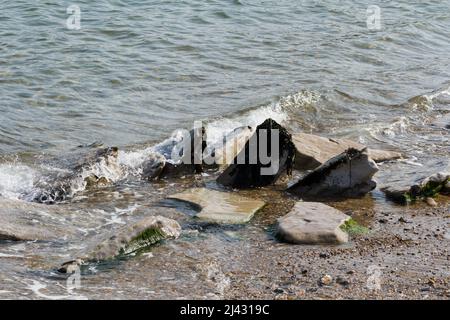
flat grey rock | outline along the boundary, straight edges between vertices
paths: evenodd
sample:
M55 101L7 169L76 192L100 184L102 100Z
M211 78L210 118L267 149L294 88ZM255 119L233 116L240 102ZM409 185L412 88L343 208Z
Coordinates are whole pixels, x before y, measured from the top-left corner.
M63 213L57 208L53 206L51 211L46 208L42 208L43 204L30 203L20 200L0 199L0 240L23 241L29 241L40 240L44 241L63 238L73 235L74 231L67 226L64 226L58 223L56 217ZM49 212L45 215L42 215L42 212ZM50 218L54 215L54 219Z
M315 135L303 133L299 133L292 136L292 140L296 148L296 159L294 167L295 169L302 170L314 169L321 165L330 159L340 154L350 148L361 150L367 147L363 145L347 139L332 139ZM372 149L368 149L368 154L370 158L376 162L380 162L402 158L400 153L392 151Z
M181 193L170 196L167 198L179 200L191 203L201 208L201 211L195 216L198 218L205 221L218 223L231 224L242 224L248 222L258 210L260 210L265 204L263 201L247 198L232 192L223 192L202 188L194 188Z
M376 186L376 182L372 180L373 175L379 170L376 164L368 155L364 150L348 149L348 150L332 158L308 174L303 178L289 188L290 192L304 198L319 197L323 198L332 197L359 197L373 190Z
M321 203L313 202L297 202L293 209L286 215L278 219L276 234L279 239L285 242L296 244L340 244L348 242L348 234L339 228L351 218L338 210Z

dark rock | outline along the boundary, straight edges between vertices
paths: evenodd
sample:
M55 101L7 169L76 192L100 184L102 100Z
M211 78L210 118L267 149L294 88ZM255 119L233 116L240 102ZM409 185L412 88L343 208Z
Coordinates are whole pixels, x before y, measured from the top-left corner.
M152 176L158 174L157 177L167 177L172 178L192 174L198 174L203 172L203 154L207 147L207 140L206 129L203 127L199 127L191 130L182 137L181 141L179 141L174 145L168 147L172 148L170 153L167 149L163 154L167 159L164 164L164 166L161 171L159 161L155 162L150 161L150 167L147 172L154 174L147 175Z
M339 276L339 277L336 278L336 283L337 283L343 286L347 286L350 285L350 281L344 278Z
M376 186L376 182L372 180L373 175L379 170L375 162L369 158L365 150L350 149L337 156L332 158L316 169L308 174L302 179L289 188L289 191L303 198L320 197L324 198L331 197L356 197L361 196L373 190Z
M142 175L143 179L151 181L152 180L159 178L163 171L166 165L166 158L162 155L158 153L155 153L150 155L148 159L142 164L143 170Z
M225 186L236 188L245 188L266 186L272 184L285 172L290 175L293 167L295 155L295 147L287 130L272 119L268 119L256 128L255 132L252 136L246 143L244 149L240 151L233 161L218 178L217 182ZM275 142L272 146L272 139L278 132L278 138ZM268 157L267 161L261 157L261 154Z

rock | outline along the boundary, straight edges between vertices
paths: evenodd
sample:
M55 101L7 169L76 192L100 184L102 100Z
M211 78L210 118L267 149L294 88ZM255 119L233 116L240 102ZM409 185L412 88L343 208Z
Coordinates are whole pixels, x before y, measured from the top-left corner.
M112 147L85 151L85 154L77 152L73 154L68 154L66 158L62 159L52 160L56 163L51 163L48 167L57 167L62 169L50 171L46 180L40 180L35 186L36 191L29 195L24 195L24 199L30 200L35 202L49 204L66 200L72 196L77 189L83 184L87 187L93 187L110 183L109 176L119 176L121 173L121 168L117 161L118 155L118 148Z
M450 172L439 172L428 177L423 180L420 185L423 196L433 196L439 193L447 193L450 181Z
M448 181L445 185L442 191L443 191L444 194L449 194L450 192L450 181Z
M50 240L56 238L54 234L44 228L39 228L31 225L27 225L12 223L7 218L5 222L5 217L0 214L0 240L19 241Z
M142 175L143 179L151 181L152 180L159 178L163 171L166 165L166 158L162 155L158 153L155 152L150 155L146 161L142 164L143 170Z
M385 193L387 199L399 204L404 205L408 204L411 200L411 196L409 195L411 190L416 190L416 188L414 189L409 188L411 187L397 186L387 186L389 187L384 187L380 189ZM416 191L413 193L417 193Z
M250 199L231 192L223 192L202 188L194 188L181 193L169 196L168 198L184 201L194 204L200 208L200 212L196 214L196 217L202 220L210 222L232 224L240 224L248 222L258 210L260 210L265 204L263 201Z
M369 147L368 152L369 157L377 163L394 160L400 159L403 157L401 153L394 151L371 149Z
M324 286L330 286L328 285L332 284L333 278L329 275L324 275L320 280L320 284Z
M329 160L308 174L298 182L293 185L289 188L290 192L304 198L319 197L325 198L330 197L356 197L361 196L373 190L376 186L376 182L371 179L378 170L376 163L368 157L368 154L363 150L349 149L339 155Z
M59 223L58 215L63 214L64 210L55 207L50 210L43 208L41 204L33 203L18 200L0 199L0 240L19 241L46 241L60 239L71 236L75 233L71 226L64 226Z
M186 131L181 139L172 150L170 156L165 156L168 160L161 176L176 176L183 175L186 173L190 173L190 174L203 172L203 153L207 147L207 136L205 127L195 127L188 132Z
M339 276L338 278L337 276L336 283L337 283L343 286L347 286L350 285L350 281L346 279L343 277Z
M294 161L295 153L295 147L287 130L272 119L268 119L256 128L255 132L246 143L244 149L242 149L234 160L216 180L220 184L234 188L245 188L266 186L272 184L285 172L290 175Z
M302 170L306 170L315 169L330 159L342 153L346 150L350 148L361 150L367 147L363 145L346 139L332 139L310 134L303 133L299 133L292 136L292 140L296 148L296 154L295 169ZM376 162L380 162L402 158L400 153L392 151L369 149L368 151L369 157Z
M428 205L432 207L437 207L437 203L433 198L429 197L428 196L425 200Z
M446 113L448 114L443 115L432 122L431 125L439 128L444 129L450 130L450 113Z
M81 259L76 259L63 263L61 266L58 270L58 272L63 273L71 274L76 272L76 271L80 269L80 268L85 262Z
M448 193L447 185L450 181L450 173L445 172L441 172L432 175L424 179L416 179L417 182L411 186L399 186L397 185L380 188L385 194L388 199L395 202L403 205L420 200L425 200L429 205L433 206L436 202L431 198L440 193L444 194ZM432 200L427 200L429 198Z
M351 218L338 210L321 203L311 202L297 202L293 209L286 215L278 219L276 234L279 239L286 242L296 244L341 244L348 242L348 235L340 227Z
M79 254L78 258L63 264L59 269L63 273L80 264L80 261L85 262L102 261L114 258L120 256L127 255L166 239L174 238L178 238L181 232L181 228L177 221L160 216L149 216L132 225L124 227L113 235L105 239L91 249Z

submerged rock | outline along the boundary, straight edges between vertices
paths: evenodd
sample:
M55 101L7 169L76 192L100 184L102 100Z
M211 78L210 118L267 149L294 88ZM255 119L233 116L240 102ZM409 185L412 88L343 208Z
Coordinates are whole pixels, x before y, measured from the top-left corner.
M193 204L200 208L200 212L195 216L204 221L217 223L232 224L240 224L248 222L258 210L260 210L265 204L263 201L247 198L231 192L223 192L202 188L194 188L181 193L169 196L168 198L188 202Z
M432 122L432 126L438 127L438 128L450 130L450 113L446 113L448 114L443 115Z
M25 201L5 199L0 198L0 240L19 241L45 241L59 239L72 236L75 233L72 227L60 223L58 216L63 215L63 210L55 207L52 211L47 208L43 208L41 204L25 202Z
M233 163L228 166L221 175L217 178L217 182L225 186L236 188L260 187L272 184L285 172L290 175L293 167L295 155L295 147L287 130L272 119L268 119L256 128L255 132L245 144L245 146L234 159Z
M181 228L177 221L160 216L150 216L130 226L126 226L117 233L99 244L96 247L84 260L92 261L93 260L100 261L109 259L121 255L126 255L132 253L166 239L173 238L178 238L181 232Z
M59 270L62 272L66 272L75 265L79 265L86 262L91 262L102 261L133 253L139 250L155 244L163 240L173 238L178 238L181 232L181 228L177 221L160 216L149 216L132 225L124 227L115 234L102 241L91 250L86 253L80 254L78 258L63 264Z
M286 242L296 244L339 244L348 242L348 234L343 231L340 227L351 218L338 210L321 203L313 202L297 202L293 209L286 215L278 219L276 234L279 239Z
M18 224L10 219L6 217L0 211L0 240L19 241L26 241L45 240L49 240L57 238L52 232L42 227L41 228L31 225Z
M340 154L350 148L361 150L367 147L363 145L346 139L332 139L310 134L302 133L294 134L292 138L296 148L296 154L295 169L304 170L314 169L326 162L331 158ZM369 149L368 150L369 157L376 162L380 162L402 158L400 153L392 151Z
M162 155L158 153L152 153L143 164L142 167L143 167L142 178L150 181L159 178L163 171L166 165L166 158Z
M63 201L72 196L76 190L86 187L92 187L109 184L111 182L109 178L112 175L120 175L121 169L117 161L118 153L118 147L96 149L95 151L89 150L85 155L77 153L59 161L56 165L62 167L62 169L56 169L50 172L46 180L40 181L34 186L38 190L31 195L31 200L35 202L50 204L57 202ZM26 194L25 199L30 197Z
M373 175L379 170L375 162L371 160L365 150L349 149L339 155L332 158L307 175L289 188L289 191L301 197L307 198L314 197L320 197L324 198L331 197L356 197L361 196L373 190L376 186L376 182L372 180Z
M441 172L432 175L424 179L417 179L415 184L408 186L400 186L396 185L392 186L388 186L381 189L389 200L393 201L399 204L405 205L418 200L424 200L432 206L433 203L430 199L440 193L445 194L449 194L450 173L446 172Z

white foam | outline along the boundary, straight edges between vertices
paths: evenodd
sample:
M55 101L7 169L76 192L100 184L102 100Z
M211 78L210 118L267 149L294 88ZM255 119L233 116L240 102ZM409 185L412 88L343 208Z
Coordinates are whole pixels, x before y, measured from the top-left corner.
M0 165L0 195L6 198L14 199L18 199L20 195L29 192L33 189L33 184L35 179L36 173L33 169L25 165L14 163L5 163Z

